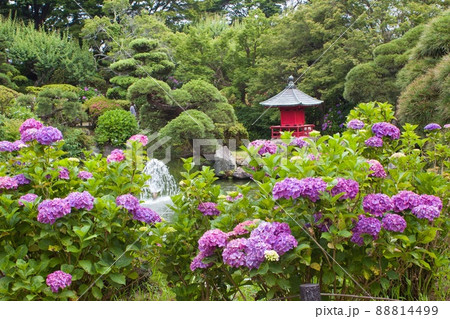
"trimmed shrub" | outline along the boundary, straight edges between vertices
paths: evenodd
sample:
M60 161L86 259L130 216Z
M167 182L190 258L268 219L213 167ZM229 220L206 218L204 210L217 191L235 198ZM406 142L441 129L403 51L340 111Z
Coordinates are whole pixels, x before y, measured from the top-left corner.
M216 128L212 120L203 112L196 110L189 110L184 112L183 112L176 118L171 121L164 127L160 131L161 138L165 137L169 137L171 138L169 142L172 146L174 152L178 155L183 157L192 155L193 147L193 139L206 139L215 137L215 130ZM210 148L202 148L202 150L210 151Z
M90 135L88 129L70 128L66 128L62 130L64 137L64 144L62 149L67 153L67 157L83 157L83 152L88 150L95 145L95 141L94 137Z
M95 132L97 141L100 145L109 144L117 146L123 145L127 139L138 131L138 127L136 119L131 113L124 110L116 109L118 110L110 110L106 112L100 116L97 122L97 126Z
M3 112L3 108L9 105L10 105L11 101L21 94L16 91L7 87L0 85L0 107L2 108L2 112Z
M36 113L44 120L55 125L72 126L80 124L87 119L87 115L83 110L76 93L69 91L65 91L57 87L52 88L44 88L39 94L36 100Z
M227 100L214 85L202 80L192 80L187 83L183 85L182 89L190 93L192 97L190 102L195 105L200 106L203 104L214 102L220 102L227 103Z
M406 88L399 99L398 107L396 115L401 123L411 122L417 124L422 128L427 124L433 122L443 125L450 122L450 113L449 109L450 93L450 88L449 84L450 78L450 55L447 55L442 61L424 75L420 76L409 85Z
M103 114L107 111L115 109L119 109L121 108L120 104L103 96L97 96L87 100L83 105L85 109L89 112L90 118L90 120L94 123L99 116Z

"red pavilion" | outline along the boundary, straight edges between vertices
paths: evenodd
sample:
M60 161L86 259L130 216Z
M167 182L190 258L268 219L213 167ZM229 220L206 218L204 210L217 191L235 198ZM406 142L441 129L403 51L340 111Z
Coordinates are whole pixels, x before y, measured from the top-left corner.
M308 107L317 106L324 102L314 98L297 89L294 83L294 77L290 75L288 85L283 91L267 100L260 103L263 106L271 108L276 107L280 109L281 117L281 125L277 126L271 126L272 135L272 139L280 138L281 132L285 131L289 131L293 132L293 136L299 137L302 136L308 136L309 134L314 128L314 124L305 124L305 118L304 109Z

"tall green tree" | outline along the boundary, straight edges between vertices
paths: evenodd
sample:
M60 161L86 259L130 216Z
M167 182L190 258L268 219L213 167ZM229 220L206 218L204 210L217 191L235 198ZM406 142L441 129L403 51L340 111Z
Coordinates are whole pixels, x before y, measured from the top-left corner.
M42 27L49 29L71 28L74 32L78 33L83 20L92 15L100 14L103 1L87 0L76 0L78 1L68 0L47 1L39 0L22 0L8 1L2 0L0 3L0 12L5 15L12 15L12 17L20 19L26 22L31 22L34 26L36 30Z

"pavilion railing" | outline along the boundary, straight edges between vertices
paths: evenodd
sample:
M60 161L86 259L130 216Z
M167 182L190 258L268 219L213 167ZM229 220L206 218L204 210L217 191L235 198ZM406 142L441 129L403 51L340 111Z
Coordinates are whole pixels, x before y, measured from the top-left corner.
M272 135L272 139L280 138L282 132L289 131L293 133L293 136L298 137L305 136L309 136L309 133L313 131L315 125L311 124L305 124L303 125L289 125L271 126Z

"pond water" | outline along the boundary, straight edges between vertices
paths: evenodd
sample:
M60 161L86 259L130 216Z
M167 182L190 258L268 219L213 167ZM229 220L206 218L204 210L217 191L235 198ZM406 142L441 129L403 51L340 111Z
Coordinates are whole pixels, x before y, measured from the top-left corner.
M170 196L174 195L178 190L178 184L182 179L181 172L184 170L182 166L182 161L172 161L166 166L160 161L153 159L147 163L145 171L152 176L143 189L141 199L144 201L143 206L150 208L159 214L163 218L170 221L173 211L168 206L172 205L173 203ZM236 190L238 185L244 185L250 181L247 180L219 179L214 183L221 186L221 193L224 194ZM156 190L162 190L157 195Z

